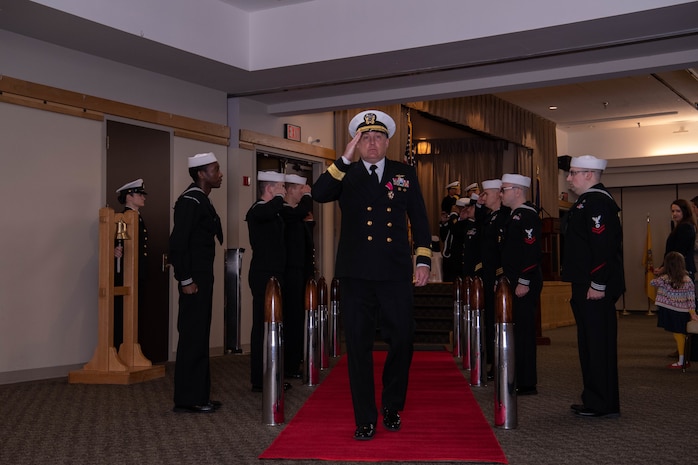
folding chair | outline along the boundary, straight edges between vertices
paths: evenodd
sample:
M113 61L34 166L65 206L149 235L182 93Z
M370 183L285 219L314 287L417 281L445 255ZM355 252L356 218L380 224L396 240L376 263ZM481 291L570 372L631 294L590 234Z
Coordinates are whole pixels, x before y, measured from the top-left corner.
M694 320L690 320L687 324L686 331L686 342L684 352L684 362L682 368L682 372L686 372L686 367L690 364L689 361L691 357L691 345L692 335L698 335L698 321Z

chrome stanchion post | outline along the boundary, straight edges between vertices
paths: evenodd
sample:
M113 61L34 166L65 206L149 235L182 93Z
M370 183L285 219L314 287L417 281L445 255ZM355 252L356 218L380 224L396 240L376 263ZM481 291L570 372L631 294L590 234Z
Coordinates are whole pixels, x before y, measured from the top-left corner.
M461 294L462 298L461 325L462 329L461 330L462 341L461 345L463 354L462 359L462 363L463 369L468 370L470 369L471 348L471 320L470 297L470 291L472 284L472 279L470 276L466 276L462 283L462 289Z
M283 359L283 333L281 293L279 283L276 278L272 277L267 284L265 294L265 319L264 352L263 356L264 364L263 391L263 423L267 425L276 425L284 423L285 419L284 410Z
M471 327L470 364L470 384L473 386L482 386L486 385L486 356L484 348L485 339L484 330L484 302L483 283L480 277L474 277L472 283L470 293Z
M497 283L495 294L495 357L494 422L495 426L507 429L513 429L517 427L517 404L515 366L514 332L513 313L513 298L511 289L507 277L501 277Z
M337 278L334 278L331 283L330 290L330 322L329 326L330 338L330 353L331 357L337 357L341 355L340 327L339 326L340 311L339 300L340 295L339 292L339 282Z
M319 382L319 370L320 368L318 338L318 293L317 284L314 279L309 279L306 285L305 300L305 325L304 348L303 377L304 384L311 386L316 386Z
M330 345L329 326L328 300L327 297L327 286L324 277L320 277L317 284L318 292L318 316L319 320L318 327L318 340L320 359L320 369L325 369L329 368Z
M461 325L462 297L462 280L460 277L456 277L453 284L453 334L452 338L453 342L453 357L462 357L462 348Z

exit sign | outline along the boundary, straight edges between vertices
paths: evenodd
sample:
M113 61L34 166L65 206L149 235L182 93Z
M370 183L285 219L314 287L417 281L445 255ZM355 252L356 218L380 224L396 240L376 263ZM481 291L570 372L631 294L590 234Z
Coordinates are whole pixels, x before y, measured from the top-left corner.
M284 124L284 138L295 141L301 141L301 128L302 127L290 124Z

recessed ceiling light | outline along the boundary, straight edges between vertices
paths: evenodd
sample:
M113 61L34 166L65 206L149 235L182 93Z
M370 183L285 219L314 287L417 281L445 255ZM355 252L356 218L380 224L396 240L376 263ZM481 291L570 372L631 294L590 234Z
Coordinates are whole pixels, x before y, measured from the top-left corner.
M551 105L550 107L549 105L549 110L557 110L558 108L557 106Z

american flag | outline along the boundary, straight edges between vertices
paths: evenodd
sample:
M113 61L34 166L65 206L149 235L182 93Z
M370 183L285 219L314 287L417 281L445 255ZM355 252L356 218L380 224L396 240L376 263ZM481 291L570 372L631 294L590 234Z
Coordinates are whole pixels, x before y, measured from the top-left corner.
M407 109L407 140L405 149L404 160L405 163L411 166L415 165L414 149L412 139L412 126L410 114L410 109Z

